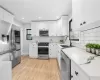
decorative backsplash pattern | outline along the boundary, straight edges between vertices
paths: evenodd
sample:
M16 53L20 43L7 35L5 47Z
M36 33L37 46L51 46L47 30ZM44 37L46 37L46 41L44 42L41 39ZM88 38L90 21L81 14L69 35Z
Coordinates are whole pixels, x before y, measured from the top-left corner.
M100 27L97 28L85 31L82 31L80 34L80 44L84 47L85 44L90 43L96 43L100 44Z
M93 25L89 24L84 27L88 27L90 28L86 30L86 29L81 30L83 29L79 30L80 36L79 37L79 41L77 42L73 41L72 44L77 47L85 49L85 45L88 43L96 43L100 44L100 21L98 21L94 23L91 24ZM99 22L99 23L98 24L98 22Z

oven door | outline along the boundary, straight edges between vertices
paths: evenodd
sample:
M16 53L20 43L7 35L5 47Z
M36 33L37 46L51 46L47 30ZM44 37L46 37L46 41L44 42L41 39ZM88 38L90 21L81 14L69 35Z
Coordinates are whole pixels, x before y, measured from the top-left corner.
M38 55L48 55L48 47L38 47Z

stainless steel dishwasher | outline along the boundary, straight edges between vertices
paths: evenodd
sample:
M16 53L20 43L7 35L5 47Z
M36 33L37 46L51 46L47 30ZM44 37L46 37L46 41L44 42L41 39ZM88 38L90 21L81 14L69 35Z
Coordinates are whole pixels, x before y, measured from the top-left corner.
M61 52L61 80L71 80L71 61L69 57L62 51Z

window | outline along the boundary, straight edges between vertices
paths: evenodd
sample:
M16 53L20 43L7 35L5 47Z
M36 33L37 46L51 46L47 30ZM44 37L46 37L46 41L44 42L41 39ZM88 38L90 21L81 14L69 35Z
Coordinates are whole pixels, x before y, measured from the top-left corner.
M79 41L79 36L80 32L78 31L73 31L72 28L72 18L69 22L69 40L74 41Z
M31 29L26 29L26 40L32 40Z

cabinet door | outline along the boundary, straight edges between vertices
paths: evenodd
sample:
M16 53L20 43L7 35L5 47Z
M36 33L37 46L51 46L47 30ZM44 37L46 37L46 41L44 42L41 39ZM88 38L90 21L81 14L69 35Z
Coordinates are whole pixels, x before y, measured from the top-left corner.
M68 32L67 28L68 30L68 16L62 16L62 20L61 18L62 22L62 34L63 36L67 35L67 30Z
M1 70L0 75L0 80L12 80L12 66L11 61L0 61L0 72Z
M31 25L32 32L32 36L39 36L39 30L37 26L38 23L36 22L32 22Z
M55 21L51 22L50 21L49 28L49 36L57 36L57 22Z
M32 58L38 58L38 48L36 43L32 43L34 44L30 44L29 47L29 57Z
M76 80L89 80L89 76L82 71L77 64L72 61L71 62L71 74L73 74L73 76L74 76Z
M3 10L4 9L0 8L0 18L2 21L3 17Z
M61 19L57 21L57 26L56 30L57 32L57 36L61 36L62 32L62 20Z
M57 51L56 44L51 43L50 45L49 43L49 57L52 58L56 58L57 56Z
M79 80L77 79L76 78L73 74L75 73L71 73L71 80Z

